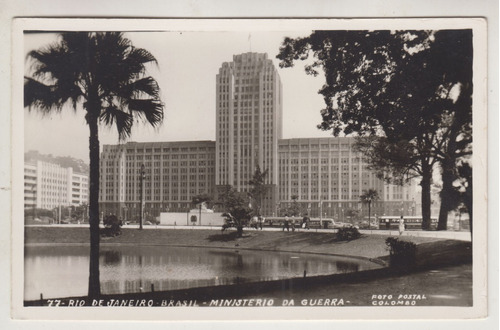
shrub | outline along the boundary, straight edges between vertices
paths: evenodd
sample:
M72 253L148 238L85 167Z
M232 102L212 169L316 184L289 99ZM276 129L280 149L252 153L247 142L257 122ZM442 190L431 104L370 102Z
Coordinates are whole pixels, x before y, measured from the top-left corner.
M121 234L121 231L122 221L118 219L115 215L109 215L104 218L103 223L105 227L102 231L101 233L103 236L112 237L117 236Z
M386 240L386 244L389 248L390 254L390 265L393 267L414 265L416 260L416 244L412 242L406 241L401 241L397 238L393 237L388 237Z
M361 235L356 227L344 227L344 228L340 228L337 233L336 237L338 241L350 241L359 238Z

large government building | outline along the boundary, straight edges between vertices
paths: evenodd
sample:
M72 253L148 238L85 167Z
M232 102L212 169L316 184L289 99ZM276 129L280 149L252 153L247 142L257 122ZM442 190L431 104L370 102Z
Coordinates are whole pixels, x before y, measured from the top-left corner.
M219 188L230 185L240 191L248 191L251 187L249 183L257 167L267 171L266 181L267 193L263 198L262 212L265 216L283 215L293 199L299 203L303 212L308 212L312 216L322 216L345 219L355 210L367 213L358 196L368 189L376 189L380 199L372 205L372 214L414 215L417 210L415 185L397 186L387 184L377 178L368 168L367 159L352 149L354 138L345 137L282 139L282 119L283 113L282 86L278 72L267 54L246 53L233 56L233 61L223 63L216 77L216 141L195 141L140 143L132 142L119 145L104 145L100 165L100 210L105 214L111 213L120 215L123 219L135 219L139 217L141 166L145 171L145 213L156 217L161 212L184 212L192 208L192 197L201 194L208 194L216 198Z

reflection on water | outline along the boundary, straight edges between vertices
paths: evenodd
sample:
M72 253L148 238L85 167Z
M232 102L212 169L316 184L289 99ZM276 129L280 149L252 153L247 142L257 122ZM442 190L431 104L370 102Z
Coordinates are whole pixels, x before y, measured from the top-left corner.
M308 276L353 272L380 267L377 265L366 261L342 257L289 253L235 250L148 246L101 246L100 259L100 270L101 290L103 294L150 291L153 284L156 291L182 289L186 288L230 284L252 281L272 280L302 276L305 270ZM47 246L43 247L25 247L25 300L39 299L41 292L45 298L87 295L89 261L88 256L90 248L83 246Z

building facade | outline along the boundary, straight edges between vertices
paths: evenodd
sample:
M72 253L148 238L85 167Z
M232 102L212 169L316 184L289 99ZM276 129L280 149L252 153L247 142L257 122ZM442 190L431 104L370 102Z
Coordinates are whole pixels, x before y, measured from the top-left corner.
M214 195L215 191L215 141L186 141L184 142L164 142L142 143L131 142L121 145L104 145L100 160L100 211L104 214L116 214L127 220L137 220L140 216L141 186L141 169L144 164L144 188L145 212L146 216L157 217L160 212L182 212L193 207L192 200L194 196L202 194Z
M240 191L248 191L252 188L249 183L257 167L267 172L265 179L267 191L263 198L261 211L265 216L283 215L294 199L300 204L302 212L308 212L312 217L323 216L346 220L355 214L368 215L367 207L360 203L360 194L369 189L376 189L380 199L372 204L372 215L411 215L415 213L415 186L401 187L386 184L369 171L367 160L353 149L354 138L318 138L282 139L282 85L276 68L266 54L246 53L233 56L233 61L222 64L216 77L216 141L167 142L139 143L132 142L122 145L105 145L101 156L100 171L100 207L103 214L111 213L119 215L125 219L138 219L140 206L141 166L145 168L145 214L157 217L162 212L187 212L193 207L192 198L197 195L207 194L217 198L217 191L224 186L231 186Z
M416 186L412 183L404 187L387 184L368 169L368 160L353 149L354 138L349 137L312 138L284 139L279 141L279 165L280 173L278 214L282 216L295 200L300 206L301 211L315 217L324 216L332 218L346 220L354 216L368 216L368 208L360 202L360 195L370 189L376 190L379 197L371 206L371 215L382 215L386 214L397 215L415 215L415 206Z
M231 185L238 191L247 191L251 189L249 183L258 165L262 171L268 170L264 181L268 191L262 202L262 209L264 213L269 213L276 202L279 177L278 160L278 142L282 137L282 87L279 75L271 59L266 58L268 54L250 53L233 56L233 62L223 63L216 77L216 170L215 183L217 187Z
M25 208L37 208L50 210L60 206L63 207L76 206L88 203L88 175L76 172L70 167L66 168L54 163L39 161L29 162L24 164L24 184Z

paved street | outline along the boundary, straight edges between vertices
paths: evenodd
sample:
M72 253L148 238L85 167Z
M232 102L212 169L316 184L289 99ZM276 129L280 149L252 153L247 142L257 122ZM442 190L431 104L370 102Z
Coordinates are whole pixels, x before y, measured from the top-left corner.
M276 299L278 306L283 299L289 300L294 299L299 306L301 301L315 301L335 298L343 299L345 306L390 306L396 302L413 303L417 306L472 306L472 265L466 264L427 270L405 275L392 276L385 278L355 283L332 284L303 288L292 288L288 290L277 290L260 294L248 294L243 298L271 298ZM380 299L379 295L393 296L391 298Z

